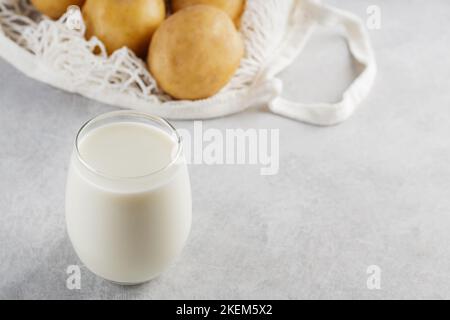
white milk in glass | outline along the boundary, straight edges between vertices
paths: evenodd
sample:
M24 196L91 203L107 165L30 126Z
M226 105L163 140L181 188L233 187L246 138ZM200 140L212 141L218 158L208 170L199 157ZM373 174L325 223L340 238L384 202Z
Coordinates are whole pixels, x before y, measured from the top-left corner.
M133 284L145 282L160 274L177 258L187 239L190 230L192 205L189 177L180 139L171 125L159 118L135 112L115 112L98 117L88 123L79 131L69 170L66 193L66 219L68 232L76 252L84 264L97 275L109 280L126 284Z

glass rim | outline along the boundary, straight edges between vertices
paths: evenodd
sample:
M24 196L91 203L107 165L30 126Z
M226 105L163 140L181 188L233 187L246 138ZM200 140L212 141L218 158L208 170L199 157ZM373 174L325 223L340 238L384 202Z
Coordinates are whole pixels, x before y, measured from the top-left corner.
M140 111L126 110L122 110L120 111L114 111L101 114L94 117L84 123L77 132L75 140L75 149L77 158L84 167L92 173L101 177L113 180L134 180L146 178L156 175L170 169L173 165L177 163L182 152L182 138L174 126L164 118ZM177 149L175 155L168 164L161 168L143 175L133 176L116 176L104 173L90 165L82 156L79 148L80 136L88 126L102 120L116 117L118 116L127 116L150 120L161 124L170 130L171 134L176 137Z

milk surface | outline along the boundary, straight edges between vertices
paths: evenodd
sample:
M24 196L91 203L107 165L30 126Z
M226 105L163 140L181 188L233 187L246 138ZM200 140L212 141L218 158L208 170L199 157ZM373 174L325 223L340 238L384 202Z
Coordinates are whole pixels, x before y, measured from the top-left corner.
M177 144L169 135L160 129L144 124L124 122L105 125L94 130L83 137L79 146L79 150L82 158L93 168L108 176L117 177L141 177L155 172L162 169L171 163L176 154Z

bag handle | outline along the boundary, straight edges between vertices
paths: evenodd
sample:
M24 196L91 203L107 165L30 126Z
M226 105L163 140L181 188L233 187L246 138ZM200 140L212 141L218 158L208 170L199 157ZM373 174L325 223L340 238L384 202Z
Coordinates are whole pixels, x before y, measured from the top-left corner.
M274 113L300 121L316 125L326 126L338 124L350 117L362 101L369 93L374 82L377 70L374 54L368 33L364 26L362 21L356 16L350 13L317 2L309 1L307 5L312 18L320 25L328 27L342 26L345 30L345 36L349 46L349 49L354 58L365 68L343 94L342 100L336 103L322 103L306 104L293 102L280 97L273 100L269 103L269 109ZM303 47L304 43L301 41L298 43L290 43L291 47L289 51L295 52L297 56L300 51L299 47ZM295 42L295 35L292 35L291 40Z

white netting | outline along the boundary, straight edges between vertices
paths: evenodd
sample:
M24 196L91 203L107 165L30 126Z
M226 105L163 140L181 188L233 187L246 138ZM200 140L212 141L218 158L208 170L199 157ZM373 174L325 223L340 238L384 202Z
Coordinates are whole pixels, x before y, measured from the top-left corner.
M27 0L0 0L0 32L22 48L35 56L45 74L35 77L43 79L54 79L46 82L54 84L56 78L58 87L87 95L106 102L111 103L104 95L113 92L124 95L140 102L160 105L172 99L159 90L154 79L147 69L145 63L125 47L108 57L102 42L95 38L85 41L84 34L85 28L82 21L79 29L68 28L68 23L73 14L66 14L56 22L40 15ZM241 32L246 44L246 54L239 69L228 85L213 98L247 88L253 83L269 58L280 44L284 35L288 19L294 0L247 0L246 10L242 19ZM133 107L124 105L118 102L122 107ZM204 105L208 100L201 101Z

